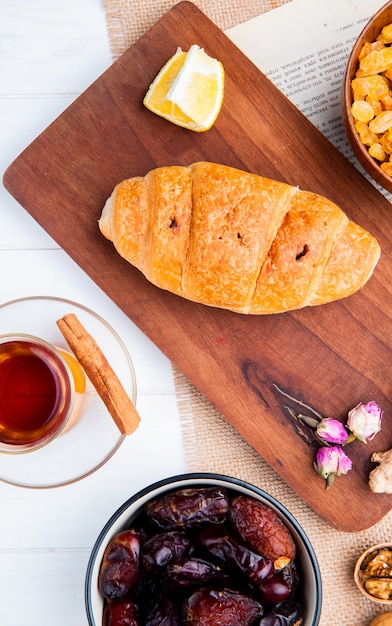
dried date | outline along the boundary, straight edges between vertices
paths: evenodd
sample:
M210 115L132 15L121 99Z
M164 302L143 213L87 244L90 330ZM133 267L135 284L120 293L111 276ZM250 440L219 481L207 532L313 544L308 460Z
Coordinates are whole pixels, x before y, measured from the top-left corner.
M262 601L264 605L274 605L288 598L291 592L290 587L280 572L271 577L260 581L258 588L262 595Z
M291 600L287 600L279 604L263 616L260 621L257 622L257 626L301 626L303 623L301 608L297 603Z
M181 590L187 589L214 583L224 584L228 582L228 577L219 566L199 558L189 558L181 562L173 563L168 566L168 570L165 582L165 588L170 591Z
M187 489L179 490L165 495L147 504L146 509L148 517L160 527L164 529L189 528L202 523L207 522L219 523L223 522L227 514L228 508L228 500L226 490L222 488L212 487L213 488Z
M159 572L170 563L178 560L188 555L191 548L191 541L188 535L182 531L170 531L155 535L149 539L142 545L141 552L141 557L144 568L149 572Z
M140 534L133 530L126 530L116 535L109 543L105 550L99 574L98 584L101 594L108 600L119 600L125 598L138 581L140 573L139 563L140 545Z
M181 605L174 600L163 595L159 595L155 602L148 611L145 622L145 626L182 626L181 613Z
M299 581L299 577L295 561L291 561L290 563L278 571L280 572L282 576L284 581L289 585L292 596L296 590Z
M103 626L140 626L139 617L139 610L137 605L133 601L121 600L123 601L114 602L106 605L104 609L103 620Z
M267 558L273 561L287 559L288 562L294 559L296 551L294 541L289 530L283 523L274 510L270 507L250 497L241 495L236 497L231 501L229 513L229 518L232 525L243 541L253 550Z
M298 574L295 564L292 560L288 565L276 571L272 577L260 582L259 587L261 594L261 599L262 603L268 606L275 605L293 596L298 582Z
M196 591L185 601L184 606L183 621L185 625L190 626L227 626L249 626L257 618L263 614L263 606L249 595L225 589L217 590L205 588Z
M261 581L273 575L275 570L272 561L267 559L244 546L240 544L232 537L227 532L223 527L213 527L209 526L204 528L200 531L198 540L201 546L239 572L257 589L259 588Z

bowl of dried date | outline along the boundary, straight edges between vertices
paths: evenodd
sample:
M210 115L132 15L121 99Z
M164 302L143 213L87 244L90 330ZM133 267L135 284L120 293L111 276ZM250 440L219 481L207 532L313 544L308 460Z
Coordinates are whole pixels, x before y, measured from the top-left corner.
M347 136L356 157L367 173L379 184L392 193L392 25L392 0L390 0L368 21L356 41L349 57L344 78L344 99L343 114L346 124Z
M365 550L357 560L354 569L354 579L357 586L365 597L377 603L392 605L392 543L385 543L375 545Z
M256 487L237 478L207 473L192 473L165 479L142 490L125 502L108 521L95 542L88 564L85 583L85 604L89 626L301 626L317 626L321 614L322 592L321 576L316 556L309 539L299 524L286 508L270 495Z

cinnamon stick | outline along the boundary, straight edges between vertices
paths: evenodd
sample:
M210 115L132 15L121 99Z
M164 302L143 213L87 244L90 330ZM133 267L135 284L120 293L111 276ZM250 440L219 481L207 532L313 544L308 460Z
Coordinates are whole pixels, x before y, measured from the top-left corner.
M140 417L135 407L101 349L93 338L84 327L75 314L71 313L60 318L56 323L68 344L104 403L121 433L127 435L135 431L140 421Z

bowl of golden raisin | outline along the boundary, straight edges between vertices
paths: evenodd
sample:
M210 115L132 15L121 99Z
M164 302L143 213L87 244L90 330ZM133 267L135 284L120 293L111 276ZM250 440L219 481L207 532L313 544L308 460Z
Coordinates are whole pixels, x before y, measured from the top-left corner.
M348 138L357 159L370 176L385 189L392 192L392 0L384 5L368 22L357 39L349 57L344 80L344 113Z
M85 584L85 599L88 624L92 626L197 626L269 626L279 624L287 626L317 626L320 620L322 596L320 571L314 551L305 533L294 517L273 497L254 486L239 479L217 474L193 473L168 478L147 487L131 497L114 513L101 532L93 548L88 565Z

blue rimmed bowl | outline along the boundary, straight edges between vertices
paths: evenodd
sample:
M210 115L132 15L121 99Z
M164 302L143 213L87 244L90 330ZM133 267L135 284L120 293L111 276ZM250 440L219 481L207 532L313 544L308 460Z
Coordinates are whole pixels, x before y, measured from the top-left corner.
M208 473L190 473L168 478L153 484L143 489L128 499L112 516L105 525L95 543L88 564L85 582L85 605L89 626L102 626L103 620L104 600L99 591L98 586L99 573L104 551L109 542L115 535L131 526L133 522L143 511L148 502L169 492L185 488L216 487L223 487L232 495L247 495L267 505L273 509L290 531L296 545L296 561L300 575L300 580L297 591L296 598L303 609L303 626L317 626L320 618L322 601L322 587L320 570L314 550L305 532L291 513L276 499L262 490L242 480L224 475Z

